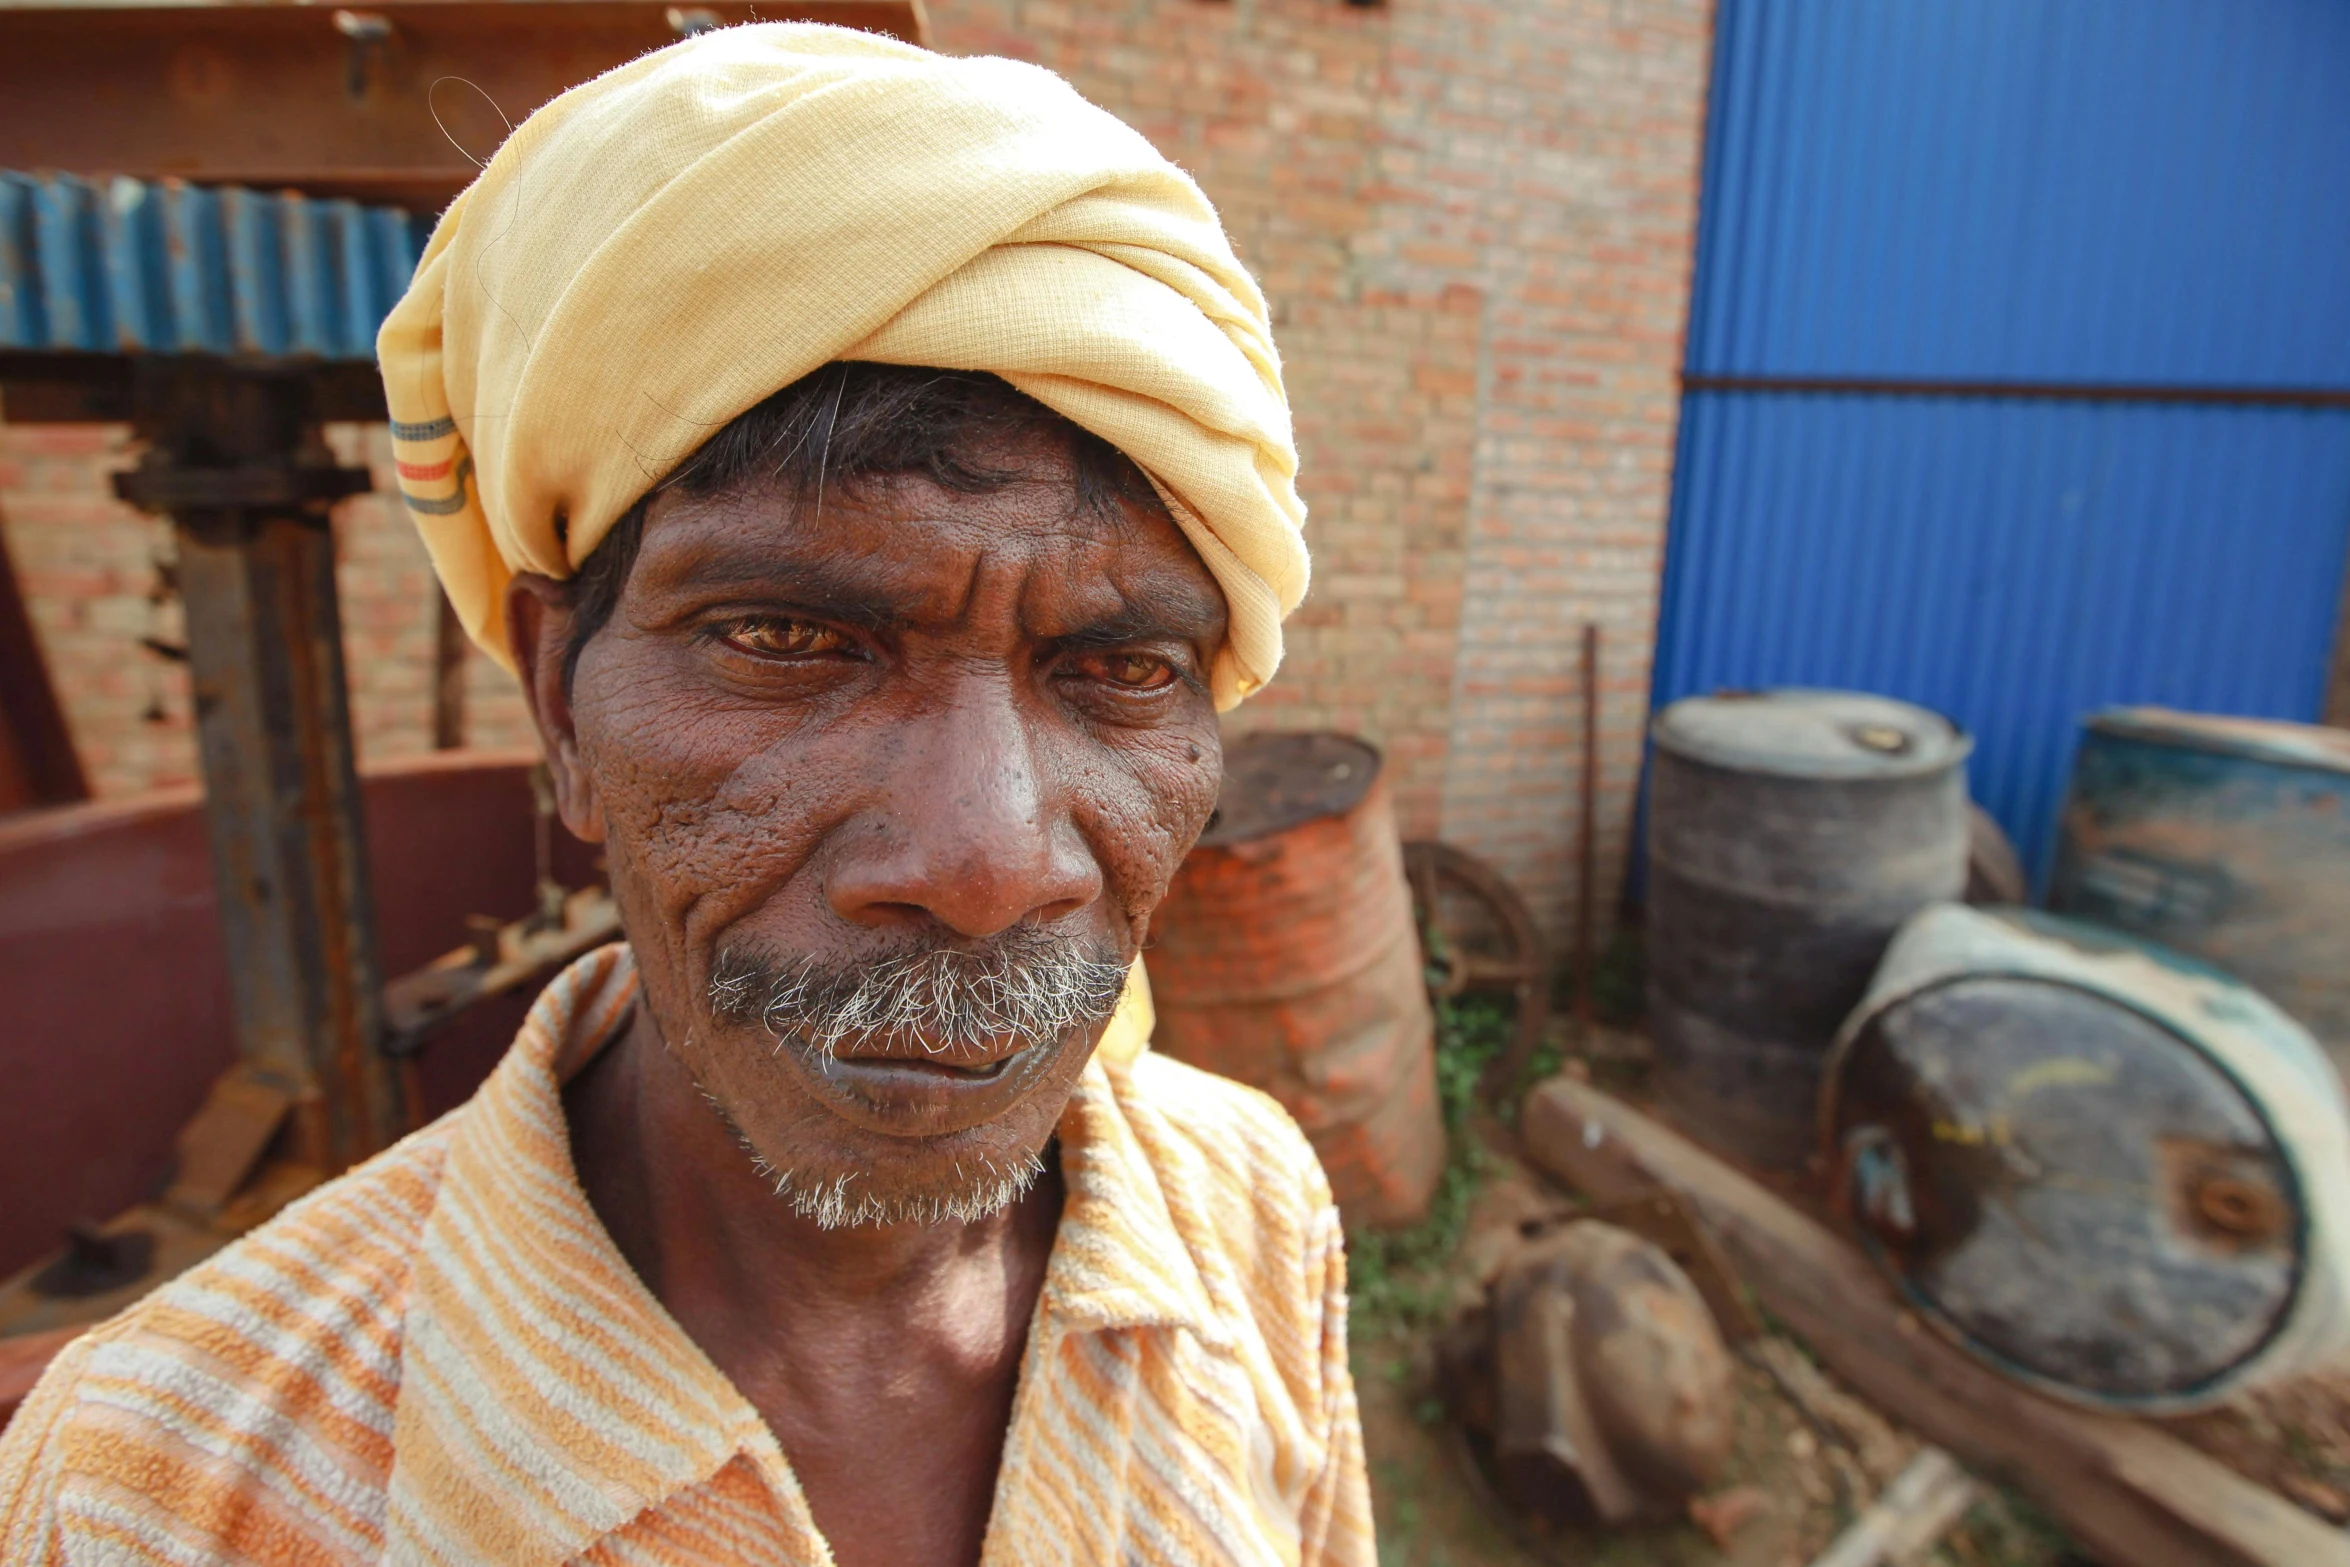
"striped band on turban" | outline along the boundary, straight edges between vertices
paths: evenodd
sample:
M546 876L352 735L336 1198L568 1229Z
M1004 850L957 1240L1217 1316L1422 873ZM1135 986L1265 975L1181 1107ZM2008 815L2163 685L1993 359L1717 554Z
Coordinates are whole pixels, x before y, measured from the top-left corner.
M403 492L463 624L503 664L505 585L518 570L568 577L630 506L729 420L825 363L847 359L992 373L1118 447L1148 475L1227 596L1230 632L1213 668L1218 706L1229 706L1270 679L1282 655L1281 620L1304 596L1308 573L1289 412L1264 301L1199 188L1142 137L1043 68L997 58L951 58L877 36L810 24L761 24L712 31L650 54L560 96L526 120L440 221L410 287L378 338Z

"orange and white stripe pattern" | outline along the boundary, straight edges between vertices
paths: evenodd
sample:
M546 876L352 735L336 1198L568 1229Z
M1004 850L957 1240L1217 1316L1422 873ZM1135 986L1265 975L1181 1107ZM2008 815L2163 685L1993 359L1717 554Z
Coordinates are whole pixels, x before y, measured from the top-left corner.
M508 1056L475 1099L82 1338L61 1355L0 1442L0 1563L340 1564L829 1564L832 1557L785 1457L757 1413L671 1319L616 1251L574 1177L559 1081L613 1034L632 1003L636 976L624 946L578 962L543 995ZM1131 1062L1090 1064L1060 1129L1066 1204L1024 1361L983 1557L986 1567L1058 1563L1372 1563L1374 1550L1355 1399L1347 1368L1342 1242L1324 1178L1294 1124L1262 1095L1146 1052Z

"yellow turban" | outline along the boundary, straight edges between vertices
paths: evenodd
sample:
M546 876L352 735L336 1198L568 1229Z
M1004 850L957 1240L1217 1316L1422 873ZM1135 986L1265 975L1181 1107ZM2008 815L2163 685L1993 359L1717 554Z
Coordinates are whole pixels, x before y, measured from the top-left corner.
M1281 622L1308 582L1290 417L1264 302L1198 187L1138 134L1042 68L998 58L949 58L881 37L815 24L762 24L712 31L641 58L560 96L526 120L445 214L378 342L404 496L466 629L503 664L505 586L517 570L569 576L627 508L734 416L831 360L856 360L991 372L1120 448L1148 474L1226 594L1231 632L1213 670L1218 705L1229 706L1271 678L1282 654Z

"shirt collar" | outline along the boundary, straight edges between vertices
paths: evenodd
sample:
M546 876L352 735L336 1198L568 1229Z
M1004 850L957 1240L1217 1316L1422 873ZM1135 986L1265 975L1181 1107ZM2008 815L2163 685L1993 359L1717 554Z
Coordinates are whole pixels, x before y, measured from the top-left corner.
M1186 1194L1196 1183L1181 1180L1181 1162L1200 1157L1136 1091L1132 1063L1106 1064L1098 1058L1088 1063L1058 1128L1065 1201L1040 1301L1040 1312L1071 1331L1109 1331L1151 1327L1182 1328L1211 1343L1222 1344L1225 1336L1191 1246L1185 1242Z
M585 956L551 983L452 1135L438 1201L422 1239L407 1308L388 1525L389 1560L538 1564L567 1561L650 1506L711 1477L737 1454L754 1454L804 1524L804 1500L763 1420L635 1275L588 1202L572 1163L560 1081L617 1032L636 996L634 957L623 944ZM1163 1177L1181 1145L1135 1093L1130 1065L1089 1062L1059 1128L1065 1205L1037 1311L1040 1334L1173 1327L1221 1342L1207 1288L1182 1234L1181 1197Z

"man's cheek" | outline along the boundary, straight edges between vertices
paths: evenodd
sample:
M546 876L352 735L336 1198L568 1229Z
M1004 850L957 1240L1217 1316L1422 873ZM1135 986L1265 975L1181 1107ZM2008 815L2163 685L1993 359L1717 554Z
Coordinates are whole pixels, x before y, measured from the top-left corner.
M1170 747L1153 753L1136 775L1142 792L1148 800L1156 832L1170 860L1169 875L1204 829L1217 804L1222 776L1222 754L1211 727L1204 743L1190 742L1177 749Z
M739 734L717 741L671 732L598 749L614 856L636 860L650 888L660 888L670 909L707 900L726 918L758 902L805 864L824 834L811 808L821 802L839 802L850 795L820 755L793 754L794 746Z
M1096 808L1108 876L1137 933L1164 896L1179 866L1214 809L1219 773L1210 754L1202 762L1163 760L1132 773L1130 784L1097 801Z

